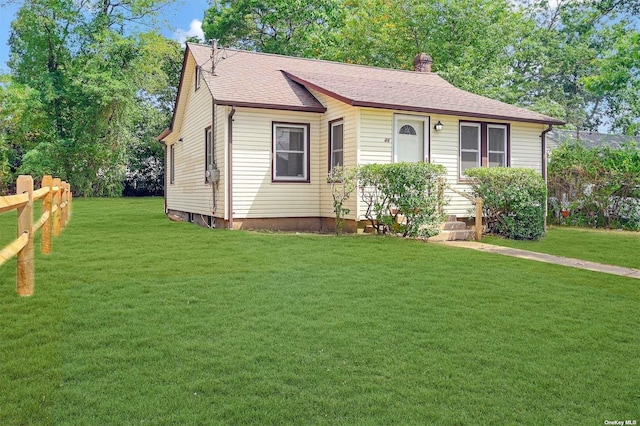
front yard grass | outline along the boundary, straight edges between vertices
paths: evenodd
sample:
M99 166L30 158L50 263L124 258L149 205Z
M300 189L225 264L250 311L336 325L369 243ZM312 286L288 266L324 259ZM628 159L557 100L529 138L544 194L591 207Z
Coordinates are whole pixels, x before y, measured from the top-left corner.
M637 280L410 240L369 236L330 236L214 230L168 221L162 213L162 199L78 199L68 228L54 243L52 255L36 257L36 293L29 299L15 296L15 260L0 268L0 424L92 425L97 424L459 424L603 424L604 420L640 419L640 318L638 314L640 287ZM15 226L14 214L0 216L1 229Z
M640 232L562 227L561 227L549 227L544 237L537 241L518 241L492 236L483 237L482 243L485 243L555 255L626 267L640 269Z

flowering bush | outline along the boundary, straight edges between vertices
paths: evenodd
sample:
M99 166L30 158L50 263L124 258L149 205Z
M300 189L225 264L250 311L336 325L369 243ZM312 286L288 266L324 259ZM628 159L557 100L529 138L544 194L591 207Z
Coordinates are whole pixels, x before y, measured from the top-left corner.
M471 185L474 195L483 199L483 214L486 219L488 232L513 239L526 239L533 240L538 239L544 234L544 222L547 191L544 179L535 170L520 168L490 167L492 168L471 168L464 173L472 179Z

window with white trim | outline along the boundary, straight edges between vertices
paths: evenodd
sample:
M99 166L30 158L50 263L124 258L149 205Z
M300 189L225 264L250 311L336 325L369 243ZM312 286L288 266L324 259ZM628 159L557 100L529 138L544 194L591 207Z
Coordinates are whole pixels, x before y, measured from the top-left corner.
M460 146L460 178L465 179L464 173L466 169L477 167L504 167L509 166L509 125L479 122L460 122L460 130L459 134Z
M487 163L488 167L497 167L506 166L507 150L507 135L506 126L500 125L488 125L488 154Z
M481 128L480 124L474 123L462 123L460 126L460 173L462 177L466 169L472 168L480 166L481 150L481 140L480 136L481 132Z
M336 166L344 166L344 124L342 119L331 122L329 125L330 129L329 152L330 157L329 168L329 172Z
M201 72L201 67L196 65L195 74L195 90L197 90L200 88Z
M309 124L278 123L273 122L273 139L272 144L273 148L272 175L272 181L295 182L309 182Z

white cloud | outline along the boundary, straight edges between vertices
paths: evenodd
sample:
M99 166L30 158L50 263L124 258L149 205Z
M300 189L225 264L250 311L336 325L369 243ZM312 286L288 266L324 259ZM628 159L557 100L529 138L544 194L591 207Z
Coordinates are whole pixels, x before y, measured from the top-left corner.
M173 36L182 44L184 44L188 37L197 37L200 41L204 41L204 34L202 28L202 22L197 19L193 19L190 24L189 30L177 29Z

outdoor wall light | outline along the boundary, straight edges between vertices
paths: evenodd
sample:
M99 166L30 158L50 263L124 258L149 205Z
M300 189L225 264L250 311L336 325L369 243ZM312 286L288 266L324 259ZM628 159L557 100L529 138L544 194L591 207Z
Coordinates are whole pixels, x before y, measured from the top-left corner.
M441 131L443 129L443 125L439 119L438 122L434 125L434 129L437 131Z

